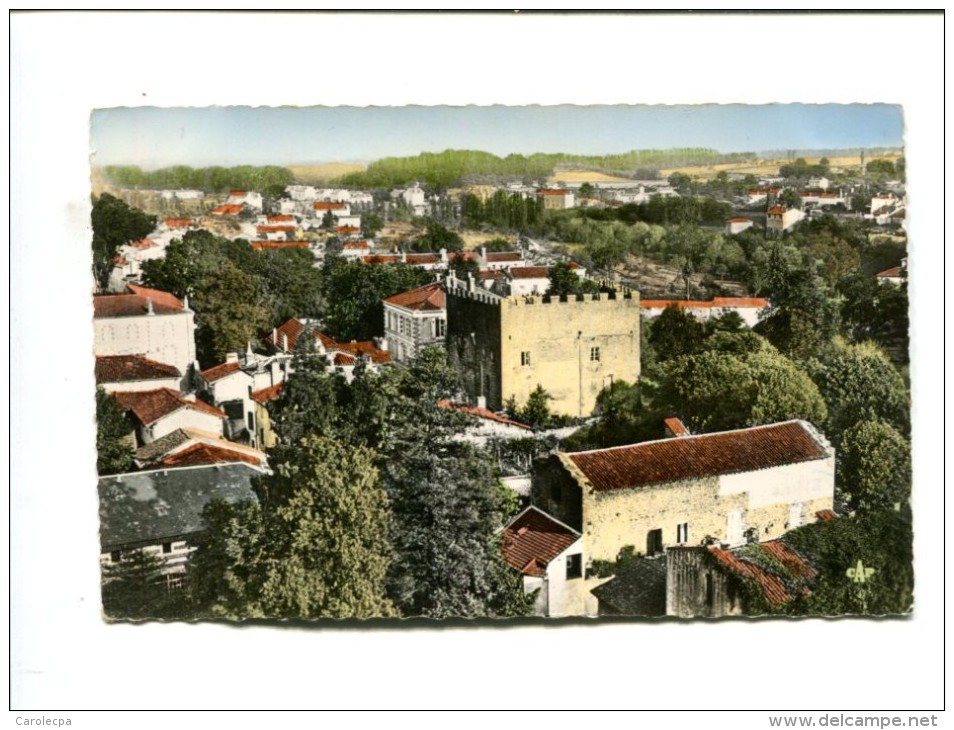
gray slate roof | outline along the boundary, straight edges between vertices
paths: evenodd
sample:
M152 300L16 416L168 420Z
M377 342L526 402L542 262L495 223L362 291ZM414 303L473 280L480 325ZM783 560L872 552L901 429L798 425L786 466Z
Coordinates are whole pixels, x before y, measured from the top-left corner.
M135 453L135 459L140 462L145 463L156 460L181 445L188 442L193 439L186 431L180 428L165 435L139 448Z
M106 552L126 547L154 544L200 532L201 527L201 513L206 504L217 497L232 502L257 499L252 487L254 478L263 475L261 471L247 464L233 464L141 472L102 477L99 481L100 521L100 538L102 550Z
M590 591L599 599L601 613L630 616L664 616L666 612L666 589L667 563L665 553L657 556L637 559L620 569L614 578Z

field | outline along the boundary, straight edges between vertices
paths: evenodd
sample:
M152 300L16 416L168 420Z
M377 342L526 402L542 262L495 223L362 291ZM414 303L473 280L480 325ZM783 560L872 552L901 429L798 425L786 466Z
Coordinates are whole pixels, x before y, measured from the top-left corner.
M789 160L782 158L749 161L744 163L722 163L718 164L685 166L661 169L659 174L665 178L676 172L682 173L694 178L700 178L705 179L713 177L719 172L723 171L742 174L763 175L777 175L780 166L787 164ZM861 161L859 155L837 155L828 157L831 169L836 172L851 168L860 168ZM901 155L900 151L877 156L881 159L897 160ZM804 157L809 164L817 164L821 157ZM876 158L868 154L866 161Z
M355 172L361 172L366 169L366 165L362 163L352 163L333 162L316 165L288 165L287 169L291 171L297 184L315 184L326 183L339 176Z
M559 170L554 172L548 180L548 183L557 183L569 181L580 182L596 182L627 181L628 179L610 175L598 171L590 170Z

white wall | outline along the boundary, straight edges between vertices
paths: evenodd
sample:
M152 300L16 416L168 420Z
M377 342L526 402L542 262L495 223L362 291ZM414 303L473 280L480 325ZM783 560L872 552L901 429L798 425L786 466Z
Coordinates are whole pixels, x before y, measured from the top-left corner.
M719 477L718 495L723 496L748 492L748 509L783 503L804 502L833 496L835 460L833 456L827 459L823 459L738 474L732 474Z

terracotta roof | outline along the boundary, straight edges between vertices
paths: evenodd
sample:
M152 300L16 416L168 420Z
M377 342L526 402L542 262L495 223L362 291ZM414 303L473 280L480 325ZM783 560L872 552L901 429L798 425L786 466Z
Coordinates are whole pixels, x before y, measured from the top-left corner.
M311 244L307 241L255 241L250 244L253 250L279 249L290 248L309 248Z
M245 204L233 203L231 204L223 204L215 208L211 212L212 215L236 215L242 212Z
M579 469L597 491L621 489L757 470L827 458L831 455L807 423L799 420L739 430L666 439L598 450L559 454L564 463L569 462Z
M239 370L241 365L237 362L226 362L208 368L200 372L201 376L209 383L213 382Z
M448 261L461 260L476 260L479 258L479 254L474 251L465 251L461 252L451 252L447 253L447 257Z
M339 342L335 342L334 347L354 354L361 354L369 357L373 363L386 363L391 361L391 356L388 351L382 350L375 345L373 341L353 341L347 343Z
M742 217L731 217L726 219L726 222L733 223L741 223L752 222L751 219L746 218Z
M358 241L349 241L342 244L342 249L370 249L370 244L364 240Z
M837 518L837 514L833 510L829 509L824 509L816 512L815 515L818 520L823 521L827 521L832 520Z
M431 283L411 290L394 295L384 300L387 303L407 309L418 311L438 311L446 309L446 298L443 285L439 283Z
M148 463L167 454L171 451L193 440L193 436L183 429L179 428L137 449L135 453L135 460L143 464Z
M691 435L688 429L679 418L675 417L664 418L664 423L667 428L674 436L679 437Z
M536 191L538 195L565 195L569 192L567 189L553 188L541 188Z
M753 580L772 604L780 605L795 598L793 591L804 594L809 589L803 584L815 580L817 573L811 565L796 551L780 540L774 540L747 547L746 549L758 549L767 553L771 561L780 564L789 574L788 585L782 577L747 559L739 549L729 550L712 546L708 549L718 563L727 568L736 575Z
M297 229L295 225L264 225L260 224L256 226L256 231L260 233L293 232Z
M146 316L148 309L147 300L151 301L154 314L163 314L178 313L183 311L183 304L180 300L170 293L137 285L131 283L126 285L127 291L123 293L101 294L94 294L94 318L138 316Z
M647 299L640 299L640 307L652 309L673 306L684 308L758 308L769 306L768 299L755 297L715 297L711 300Z
M129 245L133 248L142 250L143 249L147 249L153 247L157 245L153 239L148 238L144 238L137 241L130 242Z
M436 402L439 407L447 408L463 412L476 417L532 431L532 427L528 425L508 418L500 415L488 409L443 399Z
M235 189L230 191L230 197L244 197L248 194L245 190Z
M334 364L340 366L349 366L355 364L355 357L344 353L337 353L334 358Z
M414 253L410 254L405 254L405 262L410 265L417 265L439 263L441 260L439 254L427 253Z
M274 214L270 215L267 215L266 218L267 223L273 224L282 223L294 223L295 219L293 215L287 214Z
M504 271L499 269L481 269L478 275L480 279L494 279L503 278L505 275Z
M511 278L518 279L545 278L549 278L549 267L545 266L527 266L523 267L514 267L509 270L509 274Z
M894 266L879 272L875 274L876 277L883 278L899 278L902 274L902 270L900 266Z
M164 387L156 390L136 392L117 392L112 395L123 409L131 410L138 420L145 425L151 424L166 416L183 408L187 408L223 418L227 415L221 410L199 400L193 401L188 401L180 397L178 392Z
M520 252L488 252L486 255L486 262L498 262L521 261L523 257Z
M344 203L340 202L324 201L315 201L312 207L316 210L338 210L343 209L346 207Z
M190 218L166 218L163 223L169 228L178 228L193 226L193 220Z
M338 233L356 233L360 231L360 228L358 227L347 225L338 226L334 229Z
M274 335L269 335L268 340L277 348L282 349L283 335L287 336L287 346L288 350L293 350L297 343L298 338L304 330L304 326L298 319L292 318L276 328Z
M258 403L263 405L279 397L284 384L282 381L274 385L255 391L251 393L251 398Z
M535 507L530 506L517 516L502 531L502 554L505 561L524 574L534 576L545 576L546 565L581 537L577 532L557 521Z
M784 214L787 210L786 206L779 205L768 208L767 213L772 214Z
M315 328L312 333L327 350L340 351L354 355L360 354L369 356L374 363L385 363L391 361L390 353L380 349L371 341L338 342L326 334ZM304 326L299 320L291 318L276 329L275 336L269 335L268 341L273 343L277 348L281 348L283 334L287 336L289 351L294 349L301 334L304 330Z
M176 367L150 359L142 355L115 355L113 356L97 356L95 364L95 375L97 383L108 383L157 379L180 378L182 373Z
M382 255L376 254L374 255L368 255L363 257L363 261L370 264L373 263L394 263L400 261L401 257L397 255Z
M223 445L218 445L202 442L198 442L165 457L158 463L164 466L175 467L196 466L200 465L241 462L257 465L263 464L263 458L257 458L251 454L229 448Z

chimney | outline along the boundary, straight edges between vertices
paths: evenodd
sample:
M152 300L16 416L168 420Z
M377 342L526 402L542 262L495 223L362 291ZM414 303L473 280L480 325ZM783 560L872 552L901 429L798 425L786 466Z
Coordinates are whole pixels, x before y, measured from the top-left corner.
M147 297L146 300L146 305L147 315L154 315L153 303L151 298Z
M288 352L288 337L286 333L282 333L281 338L281 345L283 352Z
M485 261L486 262L487 251L486 250L486 246L481 246L479 250L481 259Z
M184 311L191 311L189 305L189 300L188 295L184 295L183 298L182 302L183 302L182 306Z
M273 328L271 340L273 345L276 347L278 346L279 342L277 334L277 328Z
M279 364L277 359L272 359L270 365L270 371L271 381L270 385L275 385L283 380L280 369Z
M380 350L386 352L389 350L388 342L387 338L382 336L383 337L375 337L374 340L375 346Z
M477 397L477 407L483 409L487 409L486 397L482 395Z

